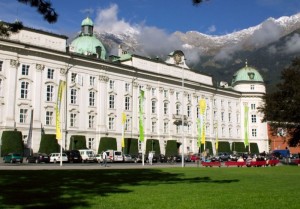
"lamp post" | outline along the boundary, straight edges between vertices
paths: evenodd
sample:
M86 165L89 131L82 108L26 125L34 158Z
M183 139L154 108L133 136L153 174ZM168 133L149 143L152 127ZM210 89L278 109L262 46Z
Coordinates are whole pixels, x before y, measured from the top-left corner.
M183 62L182 64L182 167L186 166L185 165L184 158L184 145L185 147L184 138L184 71Z

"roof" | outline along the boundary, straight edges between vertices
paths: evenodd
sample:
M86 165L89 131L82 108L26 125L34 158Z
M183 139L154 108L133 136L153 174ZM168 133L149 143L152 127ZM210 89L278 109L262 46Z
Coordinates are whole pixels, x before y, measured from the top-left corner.
M251 67L248 66L246 61L246 66L237 71L233 76L232 82L232 86L234 86L238 83L245 82L264 82L262 77L260 73L255 68Z

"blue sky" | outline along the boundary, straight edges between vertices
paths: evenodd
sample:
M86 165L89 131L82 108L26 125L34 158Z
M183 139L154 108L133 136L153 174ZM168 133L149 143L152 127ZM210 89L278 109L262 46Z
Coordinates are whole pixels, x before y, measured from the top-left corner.
M80 30L81 21L88 15L93 19L98 30L109 30L117 33L121 30L136 29L140 27L151 27L168 34L178 31L184 32L191 31L196 31L210 35L223 35L259 24L270 17L277 18L284 16L290 16L300 12L300 0L210 0L198 6L193 6L190 0L50 0L59 15L58 23L53 24L49 24L32 8L19 3L15 0L0 0L0 20L11 22L17 19L21 20L25 26L41 29L60 34L70 36Z

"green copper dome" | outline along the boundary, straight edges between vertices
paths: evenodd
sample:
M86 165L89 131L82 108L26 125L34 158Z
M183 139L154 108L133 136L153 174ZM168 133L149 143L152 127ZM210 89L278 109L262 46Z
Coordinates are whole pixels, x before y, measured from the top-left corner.
M106 50L104 46L99 39L97 39L95 35L93 33L93 21L89 18L88 17L82 21L81 27L81 31L80 35L71 42L70 47L70 52L76 53L89 56L92 56L105 60L106 56Z
M85 25L94 26L93 21L88 17L82 21L81 26L87 26Z
M247 66L247 62L246 65L246 66L237 71L233 76L232 82L232 86L238 85L237 84L237 83L246 82L264 82L262 77L258 71L254 68L250 67Z

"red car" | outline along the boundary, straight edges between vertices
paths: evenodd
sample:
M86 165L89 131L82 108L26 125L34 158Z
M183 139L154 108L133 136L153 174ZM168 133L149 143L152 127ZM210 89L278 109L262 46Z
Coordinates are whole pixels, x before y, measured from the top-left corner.
M199 161L200 160L200 156L198 154L194 154L190 156L190 158L192 162Z

